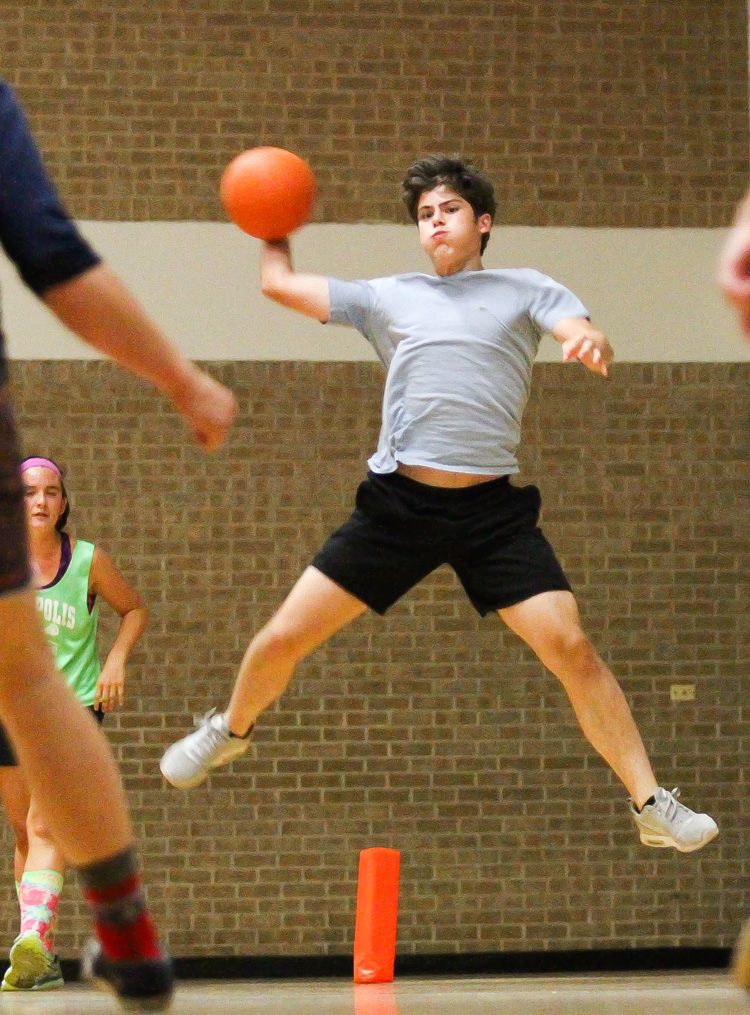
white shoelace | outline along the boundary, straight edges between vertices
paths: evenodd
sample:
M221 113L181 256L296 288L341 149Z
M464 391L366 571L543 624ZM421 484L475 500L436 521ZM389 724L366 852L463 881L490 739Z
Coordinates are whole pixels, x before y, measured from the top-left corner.
M204 715L194 714L193 717L193 721L196 728L200 728L205 725L208 725L211 719L217 711L216 706L207 711Z
M190 752L194 760L201 761L212 754L214 750L222 746L226 740L226 735L214 725L211 721L217 710L213 707L204 716L194 715L194 724L203 735L195 738L189 746L194 749Z
M673 790L668 792L668 798L666 802L666 807L661 812L667 821L673 821L679 824L687 818L691 816L691 813L687 807L678 802L678 798L680 795L680 789L676 787Z

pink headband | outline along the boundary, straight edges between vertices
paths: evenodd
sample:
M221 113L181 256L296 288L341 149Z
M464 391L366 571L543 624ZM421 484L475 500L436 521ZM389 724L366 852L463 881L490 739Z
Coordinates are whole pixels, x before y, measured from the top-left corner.
M39 457L33 457L25 460L21 463L20 471L22 473L31 468L38 467L46 468L56 473L62 482L62 476L58 467L51 461L45 458Z

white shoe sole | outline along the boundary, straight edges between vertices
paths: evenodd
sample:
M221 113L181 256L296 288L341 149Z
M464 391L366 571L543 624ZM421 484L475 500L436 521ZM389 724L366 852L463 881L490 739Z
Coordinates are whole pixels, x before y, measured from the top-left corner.
M719 832L718 828L708 832L706 836L697 843L690 845L684 845L680 844L670 836L652 833L640 832L640 840L642 844L654 848L674 848L683 853L689 853L700 849L711 841L716 838Z
M172 775L166 766L166 755L160 763L160 771L167 782L175 788L183 790L188 790L196 787L206 780L209 771L202 771L194 777L190 779L180 779Z

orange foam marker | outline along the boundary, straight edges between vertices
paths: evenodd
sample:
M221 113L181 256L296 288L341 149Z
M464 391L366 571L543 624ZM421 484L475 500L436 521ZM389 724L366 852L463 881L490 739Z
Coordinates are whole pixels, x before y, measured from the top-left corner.
M354 950L354 983L383 983L393 981L397 927L400 854L397 850L382 848L370 848L360 852Z

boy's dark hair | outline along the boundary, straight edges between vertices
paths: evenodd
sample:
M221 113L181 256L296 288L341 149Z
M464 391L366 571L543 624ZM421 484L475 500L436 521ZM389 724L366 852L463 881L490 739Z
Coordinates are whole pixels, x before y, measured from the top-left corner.
M48 455L40 455L33 454L25 456L25 459L36 457L42 457L53 463L57 467L61 477L61 490L63 498L67 501L64 511L58 519L55 526L56 531L61 532L63 531L67 522L70 512L71 506L65 484L65 477L67 470L63 467L59 466L57 462Z
M487 177L471 163L457 156L431 155L416 162L408 168L404 177L402 197L411 219L416 223L418 219L418 211L419 199L423 193L444 185L455 191L470 204L474 212L475 219L484 214L489 214L493 221L496 210L496 204L493 185ZM482 236L480 253L483 253L489 240L489 233Z

